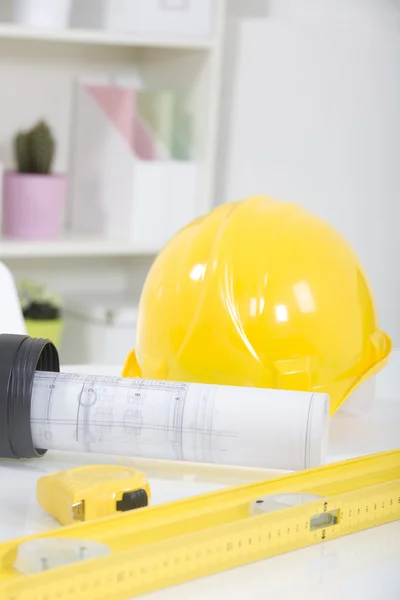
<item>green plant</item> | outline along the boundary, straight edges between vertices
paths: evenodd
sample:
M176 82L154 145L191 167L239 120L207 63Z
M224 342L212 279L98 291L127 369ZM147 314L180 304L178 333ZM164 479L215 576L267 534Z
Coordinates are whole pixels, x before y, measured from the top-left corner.
M24 319L43 320L55 320L61 318L61 302L59 296L50 292L42 285L26 280L18 283L18 290L19 300L23 313Z
M14 152L17 164L17 168L19 173L42 174L50 174L55 153L55 143L50 127L43 121L39 121L31 130L19 132L15 137L14 142Z

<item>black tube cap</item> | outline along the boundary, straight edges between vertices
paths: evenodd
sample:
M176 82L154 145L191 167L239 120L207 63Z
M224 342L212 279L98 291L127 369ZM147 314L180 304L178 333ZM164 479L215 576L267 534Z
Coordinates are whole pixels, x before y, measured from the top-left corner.
M49 339L34 338L24 335L0 334L0 458L31 458L42 456L47 450L35 449L33 445L30 422L31 414L31 400L35 371L41 371L60 372L58 351Z

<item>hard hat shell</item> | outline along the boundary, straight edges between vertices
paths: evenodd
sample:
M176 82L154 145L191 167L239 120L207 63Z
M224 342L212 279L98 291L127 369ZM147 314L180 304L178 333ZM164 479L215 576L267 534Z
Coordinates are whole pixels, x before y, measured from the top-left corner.
M332 414L361 381L377 372L387 361L391 348L390 338L378 328L376 309L370 287L358 258L348 242L328 223L296 204L278 201L264 196L255 196L245 200L222 205L191 223L175 235L158 255L149 272L140 298L136 347L127 358L123 373L125 377L136 376L152 379L323 392L329 394Z

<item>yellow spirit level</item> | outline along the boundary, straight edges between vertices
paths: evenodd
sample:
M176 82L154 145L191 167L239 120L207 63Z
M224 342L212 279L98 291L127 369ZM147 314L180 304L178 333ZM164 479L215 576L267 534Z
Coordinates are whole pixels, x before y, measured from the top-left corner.
M126 599L179 583L343 536L400 519L400 449L341 462L257 483L211 493L176 502L140 509L7 542L0 545L0 597L5 600L75 600Z

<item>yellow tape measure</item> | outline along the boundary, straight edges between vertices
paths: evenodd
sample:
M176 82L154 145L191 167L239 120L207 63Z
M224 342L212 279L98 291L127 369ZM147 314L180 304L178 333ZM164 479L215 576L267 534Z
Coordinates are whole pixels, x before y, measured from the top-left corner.
M126 599L189 580L318 543L400 519L400 449L346 461L266 481L116 515L0 544L0 597L5 600L94 600L102 598Z
M37 499L42 508L64 525L71 524L77 521L86 521L108 516L116 513L143 507L148 505L150 498L150 487L144 474L136 469L114 465L91 465L66 470L39 478L37 485Z

